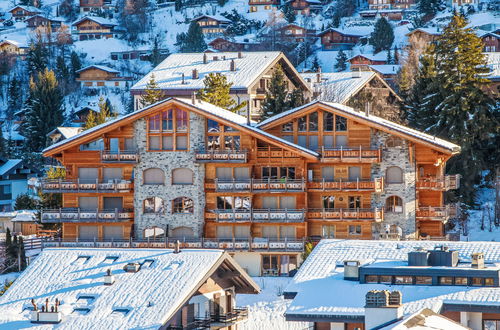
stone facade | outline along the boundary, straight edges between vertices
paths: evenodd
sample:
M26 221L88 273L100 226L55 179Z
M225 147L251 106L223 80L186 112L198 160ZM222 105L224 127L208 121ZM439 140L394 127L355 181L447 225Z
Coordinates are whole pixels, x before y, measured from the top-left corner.
M371 173L372 177L382 177L386 178L386 170L392 166L399 166L403 171L403 183L385 183L385 187L383 193L372 195L372 207L385 208L386 199L391 196L397 196L403 199L403 213L384 212L384 222L374 224L373 229L374 238L378 238L378 233L384 233L386 225L394 225L398 226L402 229L404 237L415 238L416 226L416 171L415 164L411 163L409 153L408 141L404 140L403 146L399 147L386 147L386 139L392 135L381 131L374 131L372 138L372 147L382 147L382 160L380 164L373 164Z
M195 162L195 149L199 146L204 144L205 138L205 118L191 112L189 116L190 123L189 142L189 151L163 151L147 152L147 126L146 119L140 119L134 123L134 131L135 141L139 155L139 161L134 170L135 176L134 206L135 210L134 232L136 238L143 238L145 228L158 227L165 230L168 226L169 236L173 236L173 229L184 227L192 229L195 237L201 237L203 232L205 201L204 187L205 175L204 165ZM163 170L165 175L165 181L163 185L143 185L143 171L150 168L159 168ZM194 206L194 214L172 214L173 200L178 197L187 197L193 200ZM177 168L187 168L193 171L193 185L172 185L172 171ZM161 197L164 202L164 211L157 214L143 214L143 200L150 197Z

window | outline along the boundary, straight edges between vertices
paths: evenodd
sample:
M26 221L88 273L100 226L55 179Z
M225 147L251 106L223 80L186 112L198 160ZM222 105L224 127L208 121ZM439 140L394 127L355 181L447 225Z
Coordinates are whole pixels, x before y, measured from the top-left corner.
M179 197L173 200L173 213L193 213L194 206L193 201L192 199L185 197Z
M220 126L219 128L219 123L213 120L209 119L207 121L207 132L210 133L216 133L221 131Z
M335 130L338 131L347 131L347 118L339 116L336 116L335 119Z
M494 278L485 278L484 281L484 285L487 286L494 286Z
M402 213L403 211L403 202L401 198L397 196L389 196L386 200L385 207L385 211L391 213Z
M348 143L347 136L345 135L336 135L335 138L335 147L338 148L343 148L348 147Z
M334 114L329 112L323 112L323 130L326 131L333 132L334 130Z
M483 329L486 330L500 330L500 320L483 320Z
M420 285L432 285L432 277L426 276L416 276L415 280L415 284Z
M322 167L321 171L322 175L322 179L328 182L333 182L334 180L334 167L330 166L326 167Z
M350 181L355 181L359 179L361 179L361 167L357 166L349 166L348 169L348 177Z
M193 184L193 171L187 168L177 168L172 171L172 184L181 185L189 185Z
M348 199L349 208L353 209L360 208L361 208L361 196L349 196Z
M144 170L143 175L144 184L149 185L163 185L165 181L164 171L158 168L152 168L150 169Z
M262 229L262 237L267 238L277 239L278 237L278 226L263 226Z
M323 208L328 209L334 209L335 207L335 196L322 196L323 204Z
M335 225L323 225L322 228L322 237L325 238L335 238Z
M361 235L362 231L361 230L361 225L349 225L349 235Z
M410 285L413 283L413 279L412 276L395 276L395 284L404 285Z
M104 144L103 139L99 139L85 144L80 145L80 150L83 151L97 151L104 150Z
M282 125L282 132L293 132L293 123L291 122L289 123L285 123L287 124Z
M231 127L224 126L213 120L207 119L207 150L213 151L218 150L240 150L240 133L236 130Z
M222 225L220 225L215 228L217 228L216 230L217 238L222 239L233 239L232 226Z
M455 285L464 285L464 286L468 285L468 278L466 277L455 277Z
M193 238L194 236L194 230L188 227L177 227L172 230L172 237L177 238Z
M188 150L188 123L189 117L188 112L180 109L169 109L148 118L148 149L155 151L161 150L168 151L176 150L181 151Z
M380 283L383 284L392 284L392 276L386 275L381 275L379 278Z
M122 170L122 168L104 168L103 171L103 180L104 182L121 180L123 179Z
M365 282L368 283L378 283L378 276L376 275L365 275Z
M163 205L163 201L161 198L157 197L151 197L144 200L144 212L145 214L154 213L163 213L164 211Z
M217 209L224 210L233 210L231 209L240 210L249 210L251 207L250 197L242 196L243 197L237 196L238 197L226 196L217 196Z
M262 258L262 275L270 275L277 276L279 275L278 262L279 256L277 255L263 255Z
M403 183L403 170L399 167L395 166L392 166L386 169L386 182L391 184L398 183Z
M234 226L234 234L235 238L244 239L248 239L250 236L250 226L246 226L238 225L239 226Z
M294 179L296 178L295 173L295 167L262 167L262 179L279 179L277 178L283 179L287 178L288 179Z
M471 282L472 286L483 286L483 278L478 278L474 277Z
M439 277L439 285L452 285L453 283L453 278L451 277Z

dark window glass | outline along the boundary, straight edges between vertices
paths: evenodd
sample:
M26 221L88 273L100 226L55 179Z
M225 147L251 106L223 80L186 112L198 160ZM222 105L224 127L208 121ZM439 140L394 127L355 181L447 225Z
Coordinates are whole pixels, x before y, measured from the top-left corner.
M324 196L322 197L323 201L323 207L326 209L331 209L335 208L335 196Z
M483 278L472 278L472 286L482 286L483 284Z
M416 276L416 281L414 282L418 285L432 285L432 277L426 276Z
M413 279L412 276L395 276L395 284L406 285L412 284L413 283Z
M219 123L213 120L209 119L207 121L207 131L210 133L220 132L220 130Z
M365 278L365 282L368 283L378 283L378 276L376 275L366 275Z
M316 112L309 114L309 131L318 131L318 113Z
M347 120L345 117L337 116L336 117L336 131L347 131Z
M282 125L282 131L285 132L292 132L293 130L293 123L291 122L289 123L285 123L287 124Z
M452 285L452 277L439 277L439 284L442 285Z
M307 116L305 116L298 119L298 130L302 132L308 131L307 130Z
M323 118L324 124L323 122L324 128L323 126L324 131L330 131L330 132L334 130L334 114L328 112L324 112L323 114Z

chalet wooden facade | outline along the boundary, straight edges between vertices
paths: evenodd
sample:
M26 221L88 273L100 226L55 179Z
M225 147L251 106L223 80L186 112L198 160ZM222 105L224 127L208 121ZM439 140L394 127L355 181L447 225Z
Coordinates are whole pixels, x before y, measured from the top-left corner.
M350 64L350 70L362 70L366 71L370 70L370 65L383 65L387 64L387 52L383 51L376 54L359 54L352 57L347 60Z
M481 38L484 44L483 52L500 52L500 34L493 32L486 32L481 34L480 35L480 39Z
M378 11L388 9L408 9L414 6L416 2L414 1L416 0L368 0L368 5L370 10L376 10Z
M225 33L227 26L232 22L222 16L217 16L203 15L193 19L192 22L196 22L201 28L203 34L208 35L216 35Z
M111 88L122 88L126 87L127 83L132 81L132 77L125 77L119 76L120 72L114 69L105 66L97 65L92 65L81 69L77 71L79 77L75 80L80 82L82 88L102 88L106 87Z
M24 58L26 55L29 48L27 45L19 43L19 42L12 40L2 40L4 41L0 41L0 53L5 53L10 54Z
M10 9L9 11L14 19L19 21L20 20L24 20L29 17L39 14L43 13L42 12L39 8L31 6L25 6L19 5Z
M96 10L103 9L105 1L103 0L79 0L79 3L80 13L88 13Z
M296 24L287 24L279 29L280 35L280 39L285 41L289 40L296 43L300 43L306 40L313 41L316 39L316 30L311 29L307 29Z
M60 28L64 21L63 19L49 18L42 15L35 15L25 20L28 28L35 29L40 27L50 29L50 31L55 32Z
M232 40L228 38L218 37L210 42L208 45L213 49L222 52L229 52L252 51L262 51L265 47L261 44L257 42L252 42L248 39L241 41Z
M158 104L140 110L65 140L46 149L44 155L57 159L66 169L67 176L58 180L45 180L42 185L44 192L63 193L63 208L59 210L43 210L42 222L62 223L63 239L127 241L132 235L137 239L170 237L206 246L252 251L233 255L254 275L285 275L298 267L303 239L308 238L348 238L371 239L385 233L386 226L406 237L422 235L442 236L444 223L452 216L451 208L444 205L443 191L455 188L458 183L456 176L444 176L445 161L458 151L459 147L445 141L433 139L399 125L383 123L345 106L323 102L314 102L263 122L256 126L247 124L246 118L197 100L168 99Z
M290 5L293 9L294 10L296 15L301 15L308 16L313 13L317 13L321 10L323 5L320 0L289 0L285 2Z
M321 38L321 42L323 50L345 50L352 49L360 40L365 35L340 30L334 28L330 28L316 35Z
M74 32L76 35L78 40L83 41L83 40L102 39L114 38L119 31L115 30L117 25L115 22L99 17L85 16L72 24L74 28Z
M427 43L430 43L436 40L442 33L442 31L438 28L418 28L406 34L407 38L414 38L417 40L421 40Z
M248 4L250 8L250 12L269 11L275 9L277 9L281 2L281 0L248 0Z

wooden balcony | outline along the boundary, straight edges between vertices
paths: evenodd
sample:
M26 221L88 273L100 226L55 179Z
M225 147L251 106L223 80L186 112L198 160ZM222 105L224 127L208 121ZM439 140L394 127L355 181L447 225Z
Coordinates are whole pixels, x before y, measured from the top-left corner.
M260 159L264 159L268 162L280 162L287 159L295 159L300 158L296 153L278 148L274 148L269 146L270 147L259 147L257 150L257 158Z
M449 190L458 189L460 184L460 174L454 175L446 175L443 177L426 177L418 178L416 185L417 189L426 190L448 191Z
M42 210L41 219L42 223L52 223L75 222L120 222L129 221L134 219L134 214L133 210L124 210L120 209L108 210L85 210L78 208L62 208L60 209L48 209Z
M100 157L102 162L111 163L137 163L139 158L137 151L130 151L122 150L114 151L106 150L102 150L100 154Z
M228 162L233 163L246 163L248 160L248 152L245 150L213 150L209 151L205 150L197 150L195 153L195 160L198 162L220 162L224 163Z
M417 220L432 221L436 221L447 222L451 218L456 217L458 209L456 205L452 204L441 207L425 206L421 206L417 208L416 212L416 216Z
M305 180L297 179L299 180L285 179L266 179L226 180L222 180L216 179L205 183L205 189L214 190L217 192L253 192L257 193L262 192L305 192L306 184Z
M307 216L309 220L336 221L374 221L379 222L383 220L383 210L378 208L354 208L340 209L336 208L332 209L326 209L308 209Z
M307 187L309 190L320 191L371 191L379 193L384 190L384 179L382 176L381 178L367 179L347 180L349 179L334 181L330 181L323 179L312 181L307 182Z
M217 209L213 210L210 210L204 214L207 220L214 220L218 222L227 223L249 222L256 223L300 223L304 222L306 213L304 209L246 209L232 210Z
M46 193L114 193L129 192L133 190L135 184L131 181L121 180L109 180L106 182L100 182L97 178L94 183L90 180L80 180L78 179L74 180L52 179L43 179L41 182L42 191Z
M352 149L340 147L341 148L328 149L330 148L323 148L319 151L322 156L322 161L329 162L361 163L377 163L381 162L382 155L381 153L381 149L364 148L360 148Z

